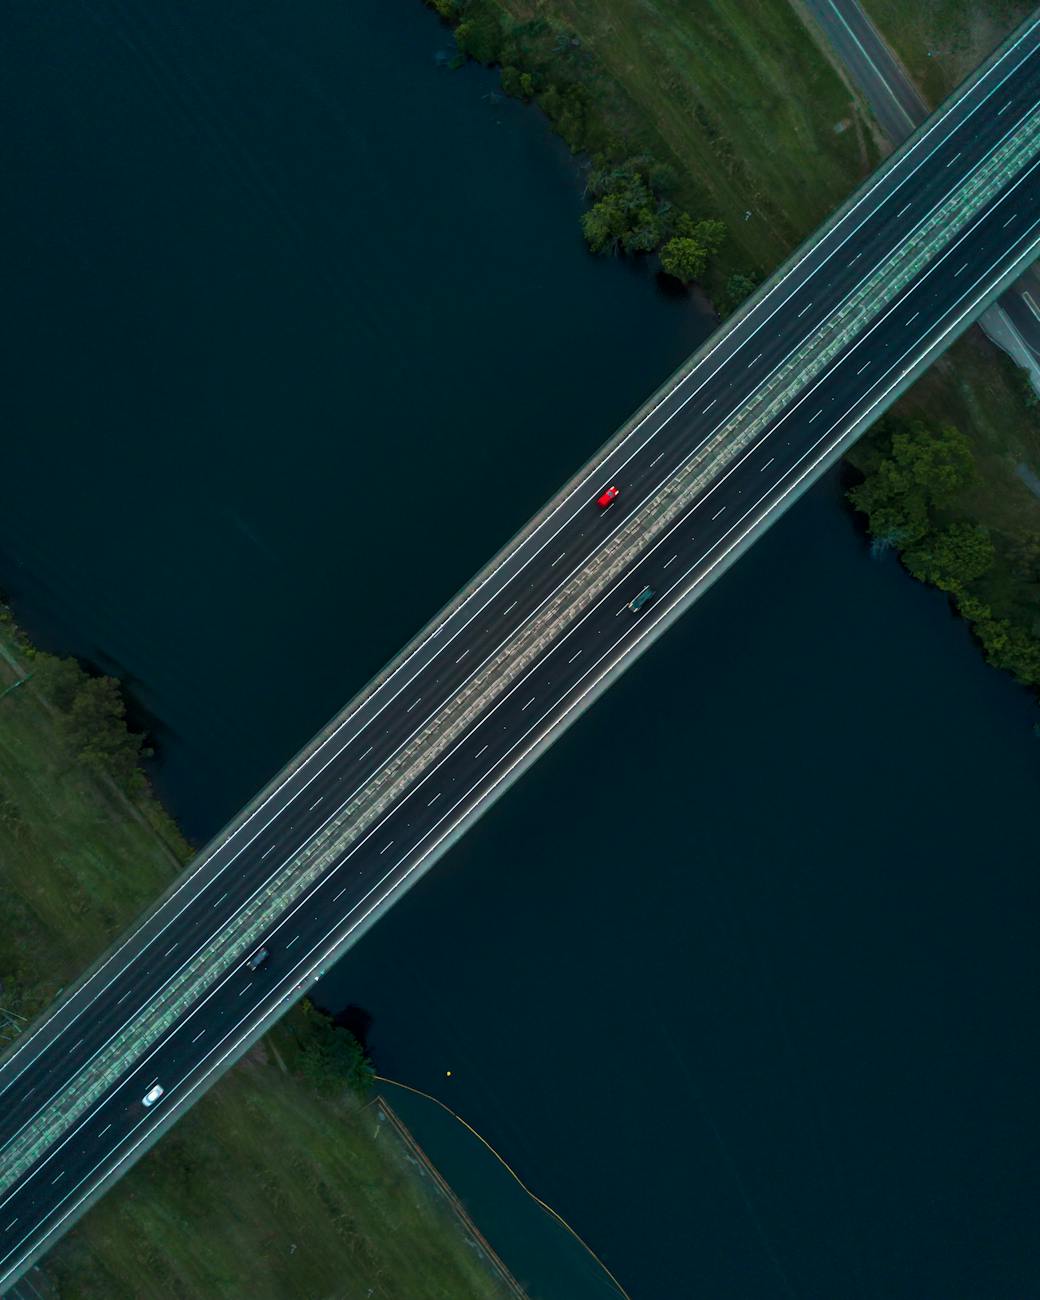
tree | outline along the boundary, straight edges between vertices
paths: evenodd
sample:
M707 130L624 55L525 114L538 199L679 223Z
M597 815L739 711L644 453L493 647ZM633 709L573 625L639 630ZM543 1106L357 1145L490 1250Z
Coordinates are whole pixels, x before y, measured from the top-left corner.
M969 584L981 576L991 567L995 557L994 547L985 529L959 521L940 531L927 534L902 554L903 562L914 577L950 592L960 592Z
M346 1029L335 1024L329 1016L320 1011L307 999L301 1003L298 1022L301 1029L301 1048L298 1060L301 1073L322 1091L335 1092L347 1087L359 1095L364 1095L370 1087L374 1076L373 1067L356 1038Z
M728 277L722 294L717 305L722 316L727 316L736 310L757 287L756 281L744 274L737 272Z
M665 243L660 252L661 265L665 273L685 283L689 283L701 275L708 262L708 252L704 245L691 236L677 236Z
M869 531L877 538L905 548L917 542L930 530L930 511L933 507L946 505L956 493L970 482L974 474L974 464L968 440L953 426L932 427L919 419L904 425L891 422L878 426L882 446L863 482L848 493L855 508L867 514Z

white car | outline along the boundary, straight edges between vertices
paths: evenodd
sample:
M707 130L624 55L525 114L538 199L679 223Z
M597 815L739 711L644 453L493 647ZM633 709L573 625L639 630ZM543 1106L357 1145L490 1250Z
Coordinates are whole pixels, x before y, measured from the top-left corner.
M147 1108L152 1106L160 1099L164 1092L162 1085L156 1083L148 1090L143 1099L143 1105Z

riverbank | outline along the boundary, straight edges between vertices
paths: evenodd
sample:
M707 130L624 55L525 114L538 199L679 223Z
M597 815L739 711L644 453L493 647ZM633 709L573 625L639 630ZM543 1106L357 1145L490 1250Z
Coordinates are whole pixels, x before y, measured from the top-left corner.
M460 47L472 56L503 63L503 87L540 105L568 144L618 164L636 154L660 208L679 207L697 220L721 220L729 233L700 278L723 317L870 173L886 150L872 119L825 55L794 6L784 0L754 10L725 0L682 5L670 0L539 0L428 0L461 34ZM981 583L985 610L1040 652L1040 572L1030 559L1040 534L1040 497L1031 489L1040 479L1040 417L1019 371L974 330L925 376L894 409L901 418L957 425L971 443L975 471L949 506L958 518L987 530L995 554ZM923 87L937 102L1019 22L1029 7L1012 0L981 14L961 0L938 0L910 13L881 0L869 9L901 54L923 47L923 54L907 61L915 74L932 67L927 50L946 51ZM849 460L860 469L879 454L869 434ZM609 166L594 163L595 181Z
M385 1115L328 1071L315 1044L326 1027L298 1008L205 1097L47 1256L42 1269L60 1295L109 1300L136 1297L334 1295L390 1297L495 1300L514 1295ZM128 772L120 756L140 746L116 710L92 722L92 747L85 751L75 722L87 698L104 693L74 662L36 653L5 612L0 619L0 691L14 687L0 699L0 911L0 973L7 1030L41 1010L165 889L192 851L134 767Z

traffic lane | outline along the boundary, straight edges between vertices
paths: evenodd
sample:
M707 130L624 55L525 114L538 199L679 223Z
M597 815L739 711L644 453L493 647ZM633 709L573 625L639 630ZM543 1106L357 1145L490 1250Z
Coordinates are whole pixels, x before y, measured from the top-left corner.
M783 349L783 344L786 342L784 338L783 330L777 330L777 334L773 335L771 341L778 355ZM841 284L841 277L827 287L832 292L827 296L840 296L840 292L845 289ZM164 980L172 973L167 967L171 965L175 965L175 963L165 963L157 973L157 978ZM758 362L763 360L763 355L761 351L745 369L753 369ZM443 692L447 698L454 690L454 684L448 681ZM726 386L729 394L733 394L737 386L732 381ZM167 957L175 951L179 946L176 940L167 953L163 955ZM655 465L658 460L663 459L663 454L657 453L653 462ZM764 361L763 365L763 369L770 369L770 361ZM257 861L257 865L266 857L266 853L262 853ZM363 737L368 734L363 728L358 734ZM941 152L936 161L936 166L939 166L941 159ZM239 890L234 900L238 902L238 897L242 896ZM829 308L829 303L823 303L823 309ZM515 607L519 601L513 601L510 607ZM735 405L740 400L740 396L735 396ZM190 924L194 918L188 917L186 922ZM779 360L779 355L770 358L770 360ZM208 907L208 902L204 902L201 906ZM390 732L390 728L386 728L387 736ZM864 237L871 233L868 230ZM17 1115L14 1115L13 1119L17 1119ZM584 536L584 530L582 530L582 536ZM273 852L269 848L267 852ZM76 1046L81 1047L82 1043ZM819 297L823 299L823 294ZM290 831L295 828L290 827ZM532 584L532 589L534 588L534 584ZM381 758L382 754L377 756ZM289 848L288 844L285 848ZM169 935L165 937L173 937ZM150 971L147 975L151 975Z
M534 699L520 703L524 689L530 689L522 683L510 693L510 699L505 702L506 707L503 713L505 720L502 724L502 729L507 737L511 737L522 723L518 716L511 718L506 716L511 709L514 713L518 708L521 714L531 705ZM293 927L297 932L288 941L288 945L292 946L302 938L308 941L311 937L310 930L325 923L327 916L323 910L315 911L309 919L311 925L308 925L307 908L309 903L300 909L300 913L295 919ZM611 643L622 640L626 634L624 630L619 638L610 638L610 627L596 627L594 623L603 621L603 612L602 607L599 612L599 619L589 620L584 639L587 645L594 644L594 637L599 637L607 633L607 640L599 647L602 652L605 646L607 654L613 647ZM647 557L646 561L639 566L644 570L626 576L626 582L630 578L634 581L640 581L645 577L653 577L653 557ZM420 810L418 814L413 810L414 823L406 823L405 830L412 831L420 837L428 833L427 829L421 825L423 815ZM215 1002L210 1011L211 1016L217 1021L231 1011L229 1007L221 1007ZM672 563L679 557L680 553L674 553L666 559L658 555L657 562L663 572ZM745 463L745 473L750 468L754 468L754 458L761 455L765 448L761 447L756 447ZM387 820L387 824L381 829L388 830L397 811L397 807ZM553 684L565 692L568 684L562 680ZM243 990L235 993L236 998L241 998L244 992L248 992L252 982ZM540 665L532 670L531 677L544 670L544 666ZM614 615L614 619L625 611L625 606L621 605L618 611ZM578 654L567 661L572 665L577 662ZM431 807L436 800L436 796L427 802L427 808ZM688 523L688 519L684 519L678 526L680 529ZM205 1028L199 1035L198 1041L205 1036ZM711 518L714 523L721 516L717 514ZM737 497L741 495L741 489L736 488ZM379 851L381 856L389 844ZM736 480L731 486L731 491L734 490ZM940 311L939 316L945 315L945 311ZM567 648L573 650L573 642ZM539 726L542 720L532 725ZM905 333L905 326L900 327ZM691 537L691 542L697 539ZM762 472L760 467L757 472Z

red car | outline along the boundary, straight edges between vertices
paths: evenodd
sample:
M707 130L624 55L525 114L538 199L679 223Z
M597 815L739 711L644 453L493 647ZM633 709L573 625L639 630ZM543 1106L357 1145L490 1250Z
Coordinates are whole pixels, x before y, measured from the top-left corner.
M611 505L619 495L619 488L616 486L611 486L604 491L597 499L597 504L600 509L605 509Z

